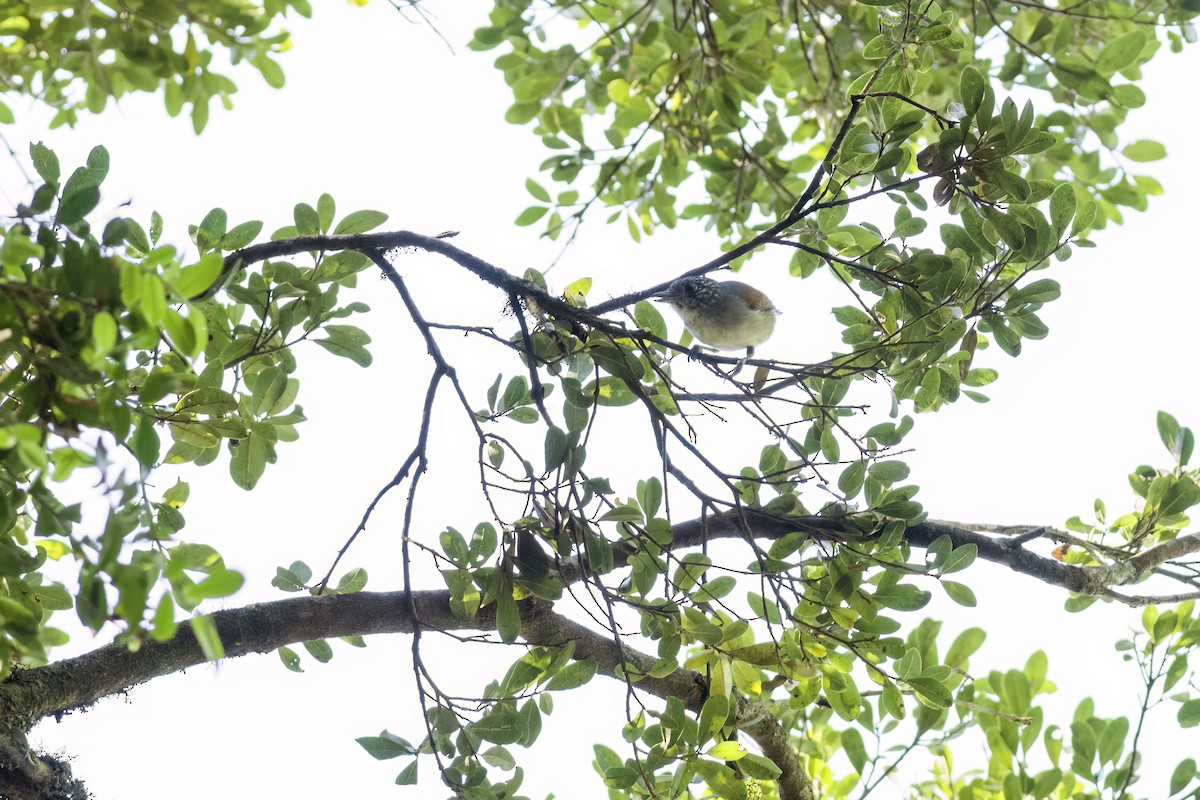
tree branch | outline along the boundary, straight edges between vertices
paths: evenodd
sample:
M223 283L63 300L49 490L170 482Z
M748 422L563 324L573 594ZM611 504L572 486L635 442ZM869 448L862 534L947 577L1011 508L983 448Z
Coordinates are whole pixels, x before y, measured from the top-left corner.
M231 253L225 259L222 271L215 284L198 297L207 298L219 290L236 270L257 262L310 252L354 250L370 256L401 248L415 248L447 257L487 283L507 293L533 299L547 311L573 318L591 315L539 287L450 244L445 238L420 234L408 231L397 231L344 235L321 235L290 238L256 244Z
M189 624L182 624L174 638L166 642L145 641L135 652L119 642L106 645L81 656L30 669L17 669L0 687L0 724L28 727L45 716L58 715L88 706L103 697L119 693L144 682L207 662ZM360 593L336 596L305 596L215 612L208 616L216 626L227 657L269 652L287 644L313 639L361 634L412 632L414 621L405 601L404 591L384 593ZM434 627L464 627L451 615L448 592L441 591L413 592L413 606L421 621ZM489 615L483 610L473 627L488 627Z
M137 652L112 643L85 655L36 668L18 670L0 686L0 721L28 727L42 717L89 705L102 697L206 661L187 624L166 644L147 640ZM228 657L270 651L287 644L316 638L413 631L413 620L401 592L295 598L212 613ZM1007 548L1004 540L942 522L927 521L908 527L905 539L914 546L925 547L944 534L958 547L975 543L980 557L1076 593L1109 595L1108 585L1098 580L1107 569L1071 566L1021 548ZM672 528L674 547L698 547L707 540L745 536L742 525L749 523L756 538L775 539L797 530L832 538L864 538L853 519L813 516L783 517L743 508L738 514L712 515L675 524ZM413 592L413 608L423 624L435 629L490 629L494 626L486 608L468 626L450 613L448 593L442 591ZM1153 548L1135 559L1143 573L1162 561L1200 548L1200 535L1191 534ZM584 575L576 561L564 561L562 579L573 584ZM622 566L629 556L618 549L614 554L615 566Z
M738 538L750 534L757 538L773 540L796 531L802 531L820 537L848 540L870 538L857 523L862 517L786 516L769 514L750 509L740 509L735 513L709 516L674 524L672 528L673 547L699 547L706 541L719 538ZM926 521L908 527L904 536L911 545L924 548L943 535L948 535L955 547L974 543L981 558L1007 566L1013 570L1078 593L1097 594L1100 585L1089 577L1084 568L1068 565L1021 548L1006 547L1007 539L999 539L949 523ZM580 566L572 560L564 566L563 579L569 583L579 579ZM614 564L623 565L629 555L619 551L614 554Z
M402 591L331 596L305 596L216 612L211 615L228 657L272 651L282 646L307 640L342 636L414 632L417 623L430 630L494 630L494 609L482 608L471 621L453 616L447 591L412 591L411 602ZM207 661L188 624L184 623L170 642L145 641L136 652L119 643L108 644L82 656L31 669L18 669L0 687L0 728L16 731L26 730L45 716L61 715L153 679ZM928 521L909 526L905 539L914 546L927 547L944 534L958 547L975 544L980 557L1074 592L1110 597L1132 605L1144 605L1154 599L1121 596L1109 588L1129 571L1141 577L1167 560L1200 550L1200 534L1189 534L1164 543L1113 567L1077 567L1011 545L1011 537L998 538L949 523ZM672 526L675 548L698 547L712 539L746 536L747 528L754 538L773 539L801 530L817 538L851 540L869 538L861 517L778 516L741 508L738 513L714 514ZM551 645L575 640L575 657L595 660L605 674L616 678L622 671L648 673L656 660L555 613L547 602L522 602L523 636L529 643ZM782 770L780 797L789 800L812 798L812 787L786 732L772 715L757 716L744 699L738 700L738 719L754 719L743 728ZM688 708L698 712L707 696L707 684L701 673L681 668L662 678L643 677L636 686L658 697L680 697ZM577 561L565 560L560 575L567 584L583 579L584 573ZM623 567L629 555L617 549L614 564Z
M1012 537L995 537L948 522L928 520L908 527L905 533L906 542L923 549L945 534L956 548L970 544L976 545L980 558L1076 593L1112 598L1133 607L1192 598L1193 594L1155 597L1129 596L1114 593L1110 587L1139 580L1164 561L1200 550L1200 534L1189 534L1151 549L1122 563L1104 567L1070 565L1014 545ZM863 532L862 517L785 516L773 515L750 509L738 509L736 513L731 512L678 523L672 526L673 547L698 547L712 539L751 536L771 540L796 531L806 532L814 536L846 541L870 538L869 532ZM568 582L578 580L581 568L575 560L564 564L563 579ZM619 551L614 554L614 564L623 566L629 555Z
M416 620L425 629L494 630L494 609L482 608L471 621L453 616L447 591L423 591L411 593L411 610L405 591L381 593L367 592L336 596L305 596L216 612L210 615L229 657L268 652L290 643L340 636L414 632ZM184 622L173 639L164 643L147 641L135 652L116 642L79 657L36 668L15 671L8 681L0 685L0 720L19 721L26 728L45 716L65 714L153 679L207 662L189 624ZM575 659L593 659L605 675L619 678L622 664L629 673L649 673L657 660L554 613L551 603L521 602L523 639L532 644L556 646L575 641ZM738 720L749 720L743 728L784 774L778 779L780 800L812 800L812 785L787 734L772 715L755 715L745 698L736 699ZM637 687L660 698L679 697L690 710L699 713L707 696L707 680L697 671L680 668L662 678L646 676L637 681Z
M1131 557L1125 561L1108 568L1092 568L1097 570L1104 569L1119 571L1121 577L1117 582L1124 584L1136 582L1167 561L1200 551L1200 534L1193 533L1180 536L1172 540L1162 543Z

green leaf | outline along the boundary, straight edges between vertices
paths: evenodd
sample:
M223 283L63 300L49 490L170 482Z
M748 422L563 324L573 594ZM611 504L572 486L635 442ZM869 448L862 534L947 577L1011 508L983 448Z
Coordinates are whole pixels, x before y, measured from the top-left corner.
M965 668L967 661L984 643L984 639L988 638L988 633L979 627L968 627L967 630L961 632L946 653L946 663L948 667Z
M1150 162L1160 160L1166 157L1166 149L1161 143L1151 140L1138 140L1126 146L1121 152L1124 156L1135 162Z
M746 749L739 743L735 740L726 740L715 744L705 753L713 758L725 761L735 761L740 759L747 754Z
M368 334L355 326L341 325L325 325L324 330L329 338L316 340L316 344L336 355L347 358L362 367L368 367L372 362L372 357L365 347L371 340Z
M386 760L401 756L415 755L417 751L408 741L392 734L385 730L378 736L359 737L355 740L374 758L378 760Z
M260 418L282 413L292 406L300 386L297 379L288 377L284 370L278 367L271 366L264 369L246 381L252 388L253 400L251 404L251 413Z
M859 460L849 465L839 477L838 484L839 490L845 498L852 498L857 495L862 488L866 473L866 460Z
M528 192L537 200L544 203L551 203L551 195L542 186L530 178L526 180L525 185Z
M1181 427L1175 418L1165 411L1158 411L1156 418L1157 430L1164 445L1172 456L1182 464L1186 464L1190 457L1194 442L1194 438L1190 429Z
M1029 305L1054 301L1062 294L1062 288L1058 283L1049 278L1045 278L1040 281L1035 281L1015 291L1008 303L1010 307Z
M490 765L506 771L515 769L517 765L516 760L508 750L502 746L496 745L486 750L481 754L484 760Z
M37 636L39 627L39 620L27 606L16 600L6 596L0 595L0 623L7 633L22 637Z
M597 662L590 660L580 660L567 665L554 675L546 685L546 689L550 691L563 691L576 688L589 682L595 675L598 667Z
M65 195L60 204L57 216L58 222L64 225L73 225L81 220L98 205L100 198L99 189L93 186L86 186L69 195Z
M294 592L305 590L308 577L301 577L292 570L278 567L276 576L272 579L271 584L285 591Z
M264 52L259 52L250 59L250 63L258 68L267 84L273 88L279 89L283 87L285 83L285 77L282 68Z
M194 587L196 592L202 598L216 598L229 596L237 592L244 583L244 577L241 573L231 570L221 570L210 575Z
M782 770L771 760L763 756L747 752L739 761L738 766L745 775L761 780L777 780L782 774Z
M320 233L320 224L318 215L315 209L307 203L297 203L294 208L294 221L296 229L299 235L304 236L312 236Z
M194 239L198 249L203 254L218 247L221 240L225 235L227 227L227 214L224 209L214 208L207 214L194 233Z
M166 288L158 275L150 273L142 273L140 283L140 289L138 295L138 303L142 317L149 324L153 326L160 325L166 316L167 308Z
M147 468L155 466L158 461L160 442L159 437L154 425L154 420L150 417L140 417L134 433L129 442L130 449L142 465Z
M1195 760L1191 758L1187 758L1180 762L1172 774L1169 785L1169 795L1175 795L1182 791L1192 780L1197 774L1197 765Z
M511 419L522 424L533 424L538 422L540 418L538 413L535 409L528 407L520 407L512 409L507 415Z
M361 567L354 569L342 576L336 587L337 594L349 594L359 592L365 588L368 578L367 571Z
M736 578L726 575L708 581L692 594L693 601L699 603L719 599L729 594L736 586Z
M656 515L660 507L663 495L662 483L655 476L637 483L637 499L647 520ZM712 563L705 558L704 563ZM684 557L686 563L689 557Z
M1182 728L1187 728L1194 727L1200 724L1200 699L1191 699L1182 704L1177 714L1177 720Z
M702 745L725 725L729 709L729 701L727 697L721 694L710 694L703 706L698 720L699 730L699 738L697 745Z
M912 611L917 610L925 606L931 598L931 593L908 584L899 584L878 589L873 596L880 605L902 611Z
M230 463L230 473L236 485L246 490L253 489L265 471L266 464L275 462L276 458L275 447L276 438L270 425L253 424L245 438L231 441L232 457Z
M150 241L152 245L157 244L162 232L163 221L161 215L156 211L151 213L151 223L149 231Z
M821 453L830 464L836 464L840 459L840 446L833 426L827 426L822 431L820 437L820 447Z
M395 785L416 785L418 778L418 767L419 763L415 758L398 774L395 780Z
M234 396L223 390L214 388L199 388L182 396L175 407L175 412L216 417L221 417L231 413L237 409L238 401Z
M831 707L837 715L844 720L851 721L857 718L862 711L861 698L856 685L852 680L846 680L839 688L831 684L826 686L826 695Z
M955 602L960 605L967 607L975 607L977 603L973 590L965 584L947 580L939 581L948 596Z
M93 319L92 332L93 343L98 355L106 355L115 347L118 333L117 323L113 316L107 311L98 311Z
M941 370L935 368L927 371L922 379L920 386L914 397L914 402L917 410L923 412L934 410L940 403Z
M584 394L590 396L594 393L597 404L601 406L616 407L628 405L637 402L637 397L629 388L628 384L623 380L616 377L607 376L600 378L598 382L593 382L584 387Z
M1050 198L1050 218L1057 237L1061 238L1075 214L1077 205L1077 200L1075 191L1069 183L1063 183L1056 187Z
M55 153L39 141L30 145L30 154L35 169L44 182L51 185L56 185L61 176L59 162Z
M947 574L963 570L970 566L975 560L978 554L978 548L976 544L969 543L954 549L948 556L940 568L941 575Z
M941 709L949 707L953 699L947 687L937 680L922 677L920 678L911 678L907 682L916 693L919 700L929 707Z
M218 247L221 251L233 251L241 249L251 243L261 232L264 224L260 221L249 221L240 224L231 229L221 238Z
M374 263L371 258L358 251L347 250L326 256L322 261L314 277L317 281L322 283L340 280L361 271Z
M960 93L967 115L974 115L979 108L983 98L986 86L986 80L978 69L972 66L968 66L963 69L960 79Z
M285 667L291 671L299 673L305 672L301 666L300 656L293 650L285 646L281 646L278 651L280 657Z
M1120 84L1112 87L1111 101L1127 109L1133 109L1142 107L1146 102L1146 96L1144 92L1134 84Z
M885 711L894 718L898 720L903 719L906 715L903 697L900 691L893 682L889 680L885 683L881 700Z
M521 631L521 621L519 609L511 591L510 585L506 580L496 599L497 629L503 641L508 644L516 641Z
M212 661L218 660L224 657L224 649L215 625L209 617L195 613L190 620L191 629L206 659Z
M1024 246L1026 239L1024 228L1016 218L990 207L984 207L983 212L985 217L992 225L1001 239L1011 250L1019 250Z
M530 206L523 210L516 218L514 224L518 226L527 226L531 225L542 217L549 211L548 207L542 206Z
M319 228L321 232L327 232L332 225L336 211L336 205L332 196L327 193L323 193L318 200L317 209Z
M333 232L336 235L348 235L362 233L375 229L387 221L388 215L380 211L368 210L359 210L351 213L341 220Z
M98 187L106 176L109 168L109 154L103 146L95 146L89 154L86 166L76 169L67 181L62 194L64 202L78 191Z
M747 800L747 793L746 784L739 779L731 768L723 764L710 760L698 758L690 762L696 772L716 795L724 800Z
M639 301L634 308L634 317L639 326L653 335L661 339L668 339L668 330L663 316L652 303L645 301Z
M568 441L565 432L556 426L552 424L547 430L544 445L546 471L550 474L565 462L568 452Z
M910 469L905 463L895 460L878 461L869 468L869 476L886 485L892 484L905 479L910 475Z
M328 642L324 639L316 639L302 642L304 647L319 663L326 663L332 659L333 655L332 649Z
M1071 235L1074 237L1086 232L1090 229L1096 217L1097 211L1097 202L1087 197L1079 206L1072 224Z
M862 774L868 759L868 755L861 735L858 730L851 728L841 732L841 739L842 751L846 754L857 773Z
M518 742L526 732L521 724L521 719L516 710L509 704L499 704L492 707L490 711L482 718L470 726L470 731L486 741L502 745Z
M1135 29L1114 39L1106 44L1100 52L1096 59L1096 69L1102 73L1109 75L1121 70L1133 63L1141 53L1145 45L1146 36L1143 31Z
M184 266L174 284L175 291L183 298L191 298L202 294L211 288L218 278L223 270L224 262L220 255L214 251L202 257L196 265Z

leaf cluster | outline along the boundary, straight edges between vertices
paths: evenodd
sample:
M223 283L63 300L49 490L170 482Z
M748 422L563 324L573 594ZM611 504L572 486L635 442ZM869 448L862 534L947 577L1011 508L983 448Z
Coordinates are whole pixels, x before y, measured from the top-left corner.
M92 227L110 157L103 147L94 148L85 164L65 175L55 154L40 143L31 147L32 162L42 182L5 226L0 251L0 356L3 396L0 400L0 572L5 578L0 598L15 604L0 620L0 667L45 663L45 647L64 643L66 634L46 624L52 611L71 609L92 629L117 621L133 647L147 635L162 641L174 636L177 610L193 611L204 599L229 596L243 583L209 546L179 541L189 489L184 481L154 497L146 479L162 464L213 463L225 448L235 484L250 490L275 459L277 443L294 441L303 415L292 347L305 339L363 366L370 363L365 332L339 321L367 309L362 303L339 304L338 292L367 261L317 255L313 268L271 263L251 275L226 270L225 254L245 246L262 231L260 221L229 225L224 210L215 209L190 230L196 253L192 261L162 239L163 221L155 212L147 228L131 217L117 217ZM63 500L60 484L83 473L104 490L95 510L100 522L81 529L82 504ZM324 194L315 208L297 206L297 227L316 233L334 228L333 199ZM71 559L79 564L79 590L75 598L40 572L45 559ZM379 212L361 211L341 219L338 230L364 231L386 219ZM221 651L215 632L201 620L193 626L210 654ZM223 286L228 300L211 298Z
M992 82L1019 88L1052 111L1036 118L1036 128L1057 136L1034 172L1038 180L1070 173L1081 191L1097 202L1097 225L1121 220L1120 206L1144 208L1147 195L1160 191L1155 180L1130 174L1105 154L1120 149L1119 128L1129 111L1145 103L1136 79L1160 45L1151 26L1161 25L1173 49L1182 46L1195 4L1166 0L1126 7L1087 1L1065 12L1033 4L974 3L952 0L917 7L899 2L780 4L755 0L724 0L700 6L638 2L537 4L528 0L501 0L470 45L477 50L504 49L495 63L514 93L506 118L512 124L534 123L534 132L552 152L540 169L561 191L531 180L526 184L537 203L517 217L522 226L544 219L546 234L553 238L570 229L594 206L608 208L609 222L624 221L634 239L682 219L699 219L732 245L753 235L758 225L784 216L805 191L805 176L827 158L844 115L846 98L865 92L902 94L918 108L954 113L961 74L978 68ZM886 140L876 124L874 142L855 142L853 149L876 156L876 170L911 170L915 150L937 139L936 118L917 115ZM1136 163L1161 156L1152 141L1127 145L1125 156ZM870 181L871 173L858 173L852 183Z

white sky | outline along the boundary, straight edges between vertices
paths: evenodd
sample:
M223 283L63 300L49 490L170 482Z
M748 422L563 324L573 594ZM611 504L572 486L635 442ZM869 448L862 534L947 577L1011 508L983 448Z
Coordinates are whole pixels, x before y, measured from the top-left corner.
M490 63L498 53L475 54L461 45L486 18L486 4L474 0L437 22L457 53L426 29L404 23L384 2L362 9L323 3L315 22L294 23L295 50L282 59L289 85L276 92L242 71L233 113L214 110L207 132L197 139L187 120L168 120L157 98L132 98L99 119L84 116L76 130L43 132L38 109L17 109L26 127L3 131L19 152L28 138L43 138L71 168L98 142L110 148L113 165L101 206L147 219L152 208L164 213L167 239L184 244L187 226L219 204L234 222L263 218L267 231L290 222L292 205L331 192L341 213L372 207L389 213L388 229L462 230L457 245L513 272L547 265L559 248L510 223L530 201L522 186L546 155L528 131L502 122L511 95ZM981 361L1002 371L985 406L966 401L918 421L907 460L931 517L974 522L1060 524L1102 496L1114 516L1133 502L1124 477L1139 463L1166 463L1153 423L1157 409L1172 411L1184 425L1199 426L1196 365L1185 354L1196 335L1194 299L1200 283L1190 245L1200 168L1194 147L1197 113L1188 102L1200 61L1194 50L1180 57L1165 53L1147 71L1148 106L1135 114L1123 135L1164 141L1169 160L1143 168L1167 187L1146 214L1096 236L1101 248L1081 251L1049 273L1064 285L1064 296L1041 314L1052 334L1014 361L993 350ZM159 798L166 787L181 800L215 795L424 796L439 789L389 790L402 761L374 762L352 739L384 729L419 740L406 637L375 637L364 651L338 645L330 665L305 660L305 675L288 673L273 654L240 659L160 680L34 731L35 744L73 756L77 773L100 800ZM410 447L429 365L391 289L370 271L361 274L359 293L377 312L359 323L371 331L376 364L366 371L313 347L301 348L301 401L310 420L253 494L236 489L219 465L185 476L193 485L184 538L214 543L249 580L229 606L284 596L268 584L276 566L303 558L320 573ZM990 632L972 672L1020 667L1033 648L1048 650L1051 679L1066 688L1048 707L1048 719L1067 725L1075 703L1091 694L1101 716L1133 715L1138 697L1135 670L1112 649L1137 616L1106 606L1067 616L1061 593L1000 569L970 572L980 606L969 612L937 599L926 611L952 631L979 624ZM559 285L590 274L597 299L667 279L716 255L719 242L698 229L666 230L635 247L622 226L605 227L599 214L550 276ZM590 765L593 740L612 740L621 722L620 684L599 678L588 689L558 696L524 786L529 796L604 796ZM839 335L820 284L788 279L786 252L754 258L745 274L786 312L764 355L814 361L824 357ZM501 297L482 291L446 260L409 254L398 262L430 318L505 326ZM453 486L461 467L451 409L440 416L433 469L417 522L431 536L448 523L467 530L484 517ZM398 498L393 498L343 564L368 567L371 589L399 589ZM1174 763L1200 746L1200 735L1174 727L1175 703L1166 703L1150 720L1143 794L1159 797ZM429 641L428 655L472 694L503 669ZM494 361L457 349L467 380L485 387L495 375ZM984 766L976 751L959 744L955 769ZM4 189L19 198L21 184L5 166ZM101 643L80 633L63 654ZM883 786L873 796L900 797L901 788Z

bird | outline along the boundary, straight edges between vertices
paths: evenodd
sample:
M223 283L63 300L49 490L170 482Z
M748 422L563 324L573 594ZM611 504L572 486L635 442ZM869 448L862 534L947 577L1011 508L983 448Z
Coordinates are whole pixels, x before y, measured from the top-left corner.
M680 316L685 326L699 342L718 350L733 350L746 349L746 356L737 367L753 356L755 347L766 341L773 332L779 311L764 293L745 283L738 281L718 281L702 276L687 276L676 280L664 291L654 296L655 300L669 304Z

